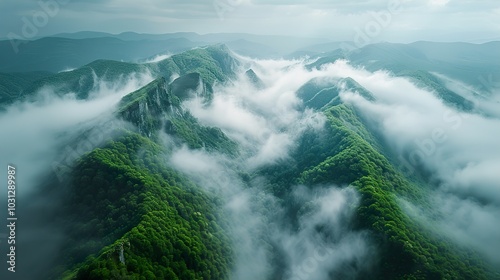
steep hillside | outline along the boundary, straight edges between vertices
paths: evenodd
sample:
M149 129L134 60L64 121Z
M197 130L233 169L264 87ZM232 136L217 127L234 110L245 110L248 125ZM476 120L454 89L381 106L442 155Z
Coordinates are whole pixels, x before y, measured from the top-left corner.
M71 177L71 193L66 202L66 219L76 221L67 227L68 239L62 255L67 257L69 267L83 261L76 270L67 273L64 277L70 279L118 279L146 277L146 279L160 278L165 279L224 279L228 277L228 273L232 260L227 229L216 198L201 191L184 178L161 163L162 149L148 140L135 134L126 133L116 140L110 142L102 148L96 149L79 160ZM96 257L87 258L88 254L97 254Z
M177 74L182 76L191 73L199 73L208 91L215 82L223 82L234 75L233 71L238 63L229 53L229 49L222 44L208 47L191 50L180 54L174 55L167 59L158 62L141 64L108 60L97 60L77 69L50 75L48 73L30 75L37 77L19 81L19 77L30 76L29 74L4 74L6 79L2 78L2 86L9 92L0 92L2 95L15 96L16 98L5 98L0 100L0 104L6 106L17 100L36 100L35 94L47 88L59 95L64 95L75 92L77 99L87 99L92 91L99 91L101 87L115 88L127 83L131 80L138 79L148 80L152 77L162 77L169 79ZM12 81L12 76L18 77Z
M327 109L326 113L332 135L329 139L336 139L336 144L330 152L324 161L303 171L298 180L303 183L316 184L335 183L341 185L354 185L361 193L361 204L358 210L358 226L367 228L373 231L379 243L380 255L379 279L487 279L491 276L484 272L485 266L479 258L467 250L462 251L449 241L436 237L422 229L403 212L398 202L398 197L425 204L427 193L417 185L406 179L378 149L374 148L359 131L366 131L362 120L353 109L342 105ZM353 129L345 124L352 124Z
M428 108L470 115L473 120L484 117L475 103L451 89L433 70L428 49L420 44L407 46L381 44L348 54L338 50L314 61L256 61L236 58L226 46L218 45L193 49L158 62L141 64L99 60L78 69L49 76L41 73L27 77L20 76L5 85L33 98L39 89L52 87L57 98L75 93L78 104L107 98L93 94L105 83L121 84L127 77L148 76L106 108L110 111L89 118L92 126L70 130L65 127L54 136L63 140L54 145L58 152L69 153L65 173L39 177L41 187L34 194L34 204L48 200L53 193L60 191L60 199L50 204L61 215L46 223L60 230L56 257L43 279L397 279L498 279L500 275L485 255L473 246L461 243L423 218L440 216L432 200L439 182L428 173L422 160L414 174L405 173L398 158L406 146L387 138L400 136L395 133L384 135L381 127L392 129L407 125L392 121L398 117L412 124L412 106L432 115ZM379 116L387 112L400 114L388 121ZM407 209L412 204L422 212L415 216ZM407 141L415 142L411 126ZM88 135L99 135L99 141L90 141ZM100 125L109 121L117 125L104 128ZM416 100L412 93L419 93L425 101ZM354 59L353 65L338 59ZM73 147L86 146L74 153ZM391 58L383 58L390 51Z
M30 84L39 80L47 77L53 75L52 73L48 72L26 72L24 73L0 73L0 104L10 104L17 100L21 99L20 95L21 95L25 87Z
M197 96L209 101L212 93L207 90L198 73L193 73L179 77L168 85L164 78L160 78L152 82L139 90L124 97L121 101L118 113L119 116L135 125L138 129L139 133L153 139L158 139L159 133L166 133L174 137L191 148L204 148L211 150L223 151L232 154L237 153L236 144L228 138L220 129L213 127L207 127L200 125L196 119L180 105L183 101Z
M352 107L338 102L323 108L328 121L325 135L307 131L299 141L299 145L290 160L279 165L259 171L269 179L272 192L285 200L285 204L290 205L290 219L299 220L302 212L308 208L307 203L301 206L288 202L291 187L298 184L310 186L321 186L333 184L343 186L354 185L361 195L360 205L357 209L356 228L370 230L376 241L378 254L376 267L372 272L369 279L491 279L495 277L489 265L474 251L461 248L444 236L437 236L432 232L423 228L402 210L400 202L401 198L419 204L424 208L429 207L427 202L431 193L420 181L406 177L397 166L396 160L386 156L386 147L372 131L366 120ZM368 276L361 273L360 279ZM352 266L357 267L357 263L351 263ZM338 97L332 96L332 101Z
M220 129L202 126L181 106L181 101L198 96L210 100L210 86L200 75L205 74L208 79L227 78L220 73L232 71L228 67L218 70L202 63L213 63L210 57L201 55L198 59L191 54L175 58L183 73L202 67L204 71L186 74L169 83L162 76L140 89L125 96L118 105L116 117L132 123L138 131L118 130L115 139L83 156L72 168L66 183L69 189L69 197L62 206L66 214L63 218L67 239L58 268L51 273L56 276L68 269L64 277L74 279L119 279L143 276L150 278L183 279L228 279L232 258L227 226L217 198L204 192L177 172L168 167L164 159L170 151L151 141L161 141L161 135L168 135L192 148L216 149L230 153L236 153L236 144L227 138ZM97 253L97 257L86 257ZM216 49L213 54L219 54Z

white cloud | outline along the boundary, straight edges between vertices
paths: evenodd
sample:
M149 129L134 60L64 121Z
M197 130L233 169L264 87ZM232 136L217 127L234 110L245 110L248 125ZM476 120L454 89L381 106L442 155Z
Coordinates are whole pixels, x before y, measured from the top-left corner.
M265 178L255 178L250 183L244 182L235 170L251 172L236 160L214 153L208 153L202 150L191 150L183 147L174 152L169 161L174 167L186 174L199 185L225 201L224 210L230 223L230 230L235 258L235 263L231 278L240 280L267 279L277 271L282 271L285 279L330 279L331 272L342 278L351 278L368 271L375 262L376 248L371 241L368 233L363 231L354 231L349 227L359 200L357 192L351 187L341 189L334 186L309 188L304 186L291 187L291 196L289 200L292 205L298 205L303 208L301 216L297 217L299 225L297 230L285 222L295 218L290 217L285 206L266 189L267 183ZM282 264L276 267L274 254L278 254ZM323 228L324 233L318 232L318 228Z
M161 54L157 55L152 58L145 61L144 63L156 63L164 60L167 59L173 55L170 54Z
M496 235L500 230L499 224L493 222L493 217L500 213L500 175L498 171L500 167L500 134L497 129L500 125L499 119L476 114L460 113L447 106L432 93L418 88L405 79L392 77L386 73L380 72L369 74L360 72L351 76L376 96L377 102L371 103L352 93L342 94L343 100L356 106L372 122L373 128L382 134L390 147L400 156L397 163L407 172L412 173L423 166L430 174L430 182L442 182L436 194L431 195L434 199L433 208L442 215L436 225L461 243L472 246L489 257L497 264L500 256L491 248L492 244L498 244ZM448 80L448 87L455 89L470 89L468 86ZM500 105L490 102L491 109L500 110ZM469 97L467 90L461 93ZM431 222L427 216L425 222Z
M499 135L500 119L474 114L458 112L444 104L434 93L417 87L407 79L393 76L385 71L372 72L350 66L346 60L323 66L320 70L305 71L299 61L258 61L251 66L262 79L267 88L258 90L243 82L237 82L233 85L217 88L214 103L207 107L188 105L205 124L221 126L226 133L244 145L255 147L246 155L247 162L257 161L261 164L269 164L280 158L286 158L289 150L293 149L294 135L305 126L300 122L308 122L311 127L314 114L299 114L296 108L297 100L289 92L294 92L303 84L312 78L333 79L351 77L372 93L377 102L370 102L351 91L341 93L342 100L355 106L363 113L373 129L379 132L399 157L396 161L405 171L414 172L422 166L431 173L430 182L440 182L436 194L431 196L431 203L439 218L435 220L429 219L427 209L418 220L440 230L461 244L473 247L496 263L500 257L490 245L498 243L496 238L500 226L492 222L500 210L500 189L497 184L500 180L500 148ZM294 244L299 247L285 250L291 263L290 276L299 274L292 268L301 269L309 256L316 254L326 258L317 248L321 248L321 242L316 239L301 241L300 237L315 220L311 217L302 224L303 230L282 238L284 249ZM347 243L351 249L360 246L354 255L344 251L346 258L364 258L368 244L362 234L349 235ZM469 86L447 79L448 87L462 90L461 94L470 98ZM314 274L317 280L324 277L324 270L319 274ZM499 110L499 105L490 104L492 110ZM276 229L280 237L287 231ZM322 264L314 263L314 268L320 269ZM225 110L222 117L213 115ZM338 251L344 250L340 241ZM322 121L317 121L317 127L321 127ZM243 168L253 167L252 163ZM335 259L328 259L334 264ZM332 213L337 210L330 208Z
M311 127L320 129L323 123L322 115L309 110L302 112L299 107L300 103L294 92L312 77L313 73L305 70L302 63L295 61L278 61L266 60L253 62L248 59L246 67L251 67L262 80L266 86L262 89L255 88L243 75L245 68L241 69L240 77L230 85L216 86L213 100L209 106L204 105L202 100L194 99L186 102L185 105L195 117L199 119L202 124L221 128L225 133L242 145L251 155L245 160L250 166L255 167L276 162L287 157L289 150L293 147L294 141L304 129Z
M20 178L20 183L27 186L24 190L25 194L30 190L31 182L36 182L36 176L40 175L42 171L50 170L52 162L58 154L63 136L76 129L81 129L98 117L104 115L110 116L112 109L123 96L149 82L152 78L146 75L132 75L113 84L100 82L95 90L90 93L91 99L87 100L77 100L74 94L69 93L61 97L56 96L50 87L46 87L36 94L36 101L16 103L7 108L5 112L0 113L0 130L7 132L1 140L0 150L2 164L10 162L19 166L23 171L24 176Z
M249 182L242 179L240 173L254 174L255 168L270 165L287 158L294 147L294 143L307 127L321 131L325 122L324 116L309 109L304 111L294 92L313 77L327 77L357 72L344 61L322 70L306 71L302 61L268 60L255 61L242 59L246 61L242 67L239 78L230 84L215 86L213 100L208 105L194 99L183 104L202 124L220 127L230 137L236 140L246 152L234 158L203 150L190 150L185 147L175 150L168 161L177 169L188 175L198 184L224 200L230 222L235 254L235 267L232 273L232 279L267 279L276 273L283 274L284 279L328 279L332 273L343 279L366 273L371 267L376 251L367 232L351 230L350 225L359 199L355 190L349 187L341 189L334 186L320 187L291 186L290 196L287 201L302 208L298 217L290 217L286 206L268 190L268 178L254 177ZM264 88L258 90L241 74L251 67L263 81ZM298 229L287 223L291 219L297 219ZM275 258L280 258L282 264L276 265ZM324 233L318 232L318 228L324 228Z
M3 133L0 142L0 165L6 167L8 163L15 165L17 171L16 186L16 197L18 201L18 214L23 217L23 230L18 232L18 241L27 247L19 247L23 262L30 270L18 271L20 278L29 279L46 273L46 268L51 266L59 251L65 232L57 226L41 226L40 221L53 221L53 214L58 213L60 202L65 194L64 190L56 189L57 185L47 187L49 176L54 174L60 180L77 158L108 139L109 130L98 130L85 134L90 137L83 136L82 132L87 132L96 127L114 120L113 114L115 106L123 96L151 81L152 78L146 75L133 75L111 84L101 83L92 93L92 98L88 100L77 100L74 94L69 93L61 97L55 95L49 86L36 93L34 102L25 101L13 104L0 114L0 129ZM42 196L38 187L44 187ZM54 193L46 193L47 189Z
M356 191L350 187L342 189L332 186L316 189L312 191L303 186L294 188L293 195L296 200L305 203L311 210L305 213L299 219L298 231L282 232L277 234L276 237L286 253L287 260L286 279L331 279L332 275L342 279L353 279L359 277L358 273L369 271L374 262L376 253L375 247L370 242L366 232L358 231L352 231L346 226L355 214L355 209L359 201ZM360 265L354 268L350 264L354 262ZM323 231L318 231L319 227Z

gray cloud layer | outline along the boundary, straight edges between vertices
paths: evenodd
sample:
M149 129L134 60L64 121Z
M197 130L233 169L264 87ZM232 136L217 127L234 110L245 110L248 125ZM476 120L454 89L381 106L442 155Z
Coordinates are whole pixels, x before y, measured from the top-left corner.
M87 30L117 33L128 31L147 33L161 33L181 31L193 31L201 33L228 32L241 32L277 35L283 34L311 37L322 37L334 40L353 40L357 28L364 29L370 21L376 20L374 13L389 11L391 6L398 6L402 12L392 14L389 24L383 26L383 32L377 35L375 40L404 41L429 40L480 41L499 39L500 24L497 20L500 12L500 5L498 1L440 0L417 1L413 0L369 0L352 2L342 1L267 1L259 0L167 1L151 0L139 2L110 0L102 1L78 1L74 0L60 6L58 12L48 18L47 23L41 25L37 32L39 36L63 32L71 32ZM0 37L5 36L11 31L19 35L24 24L23 16L32 21L33 12L44 10L34 1L2 1L1 13L4 23L0 30ZM64 0L44 0L43 2L57 1L62 3Z

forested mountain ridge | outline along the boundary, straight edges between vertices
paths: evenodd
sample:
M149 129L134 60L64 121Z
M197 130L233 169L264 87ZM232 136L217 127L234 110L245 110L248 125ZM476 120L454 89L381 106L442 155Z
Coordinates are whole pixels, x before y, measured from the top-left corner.
M498 279L499 274L481 252L460 244L446 234L422 222L423 218L407 210L412 204L422 210L422 216L438 216L430 204L437 183L424 166L415 166L415 173L409 174L402 169L397 147L391 145L379 128L397 126L389 122L378 122L373 117L387 109L383 107L371 115L364 109L387 102L390 82L400 87L395 90L429 91L428 99L458 114L471 114L473 119L482 116L479 97L454 91L439 74L433 72L427 59L414 69L406 69L402 63L389 64L378 58L371 64L366 61L374 50L369 47L365 55L354 52L347 57L338 55L311 60L284 62L255 61L235 55L224 44L189 50L155 63L132 63L98 60L78 69L53 75L39 73L14 84L26 102L37 99L41 89L52 87L54 95L65 99L71 92L79 103L101 98L95 94L104 83L123 84L125 80L145 76L133 91L124 93L110 108L112 113L95 116L98 121L116 123L99 143L75 157L70 166L71 171L58 179L53 176L46 177L45 187L37 192L41 200L64 188L64 198L55 207L63 214L54 222L64 239L51 270L41 277L72 279L306 279ZM3 102L8 113L10 103L23 101L22 97ZM97 126L87 129L99 133L101 128ZM76 136L74 142L87 141ZM406 95L398 98L403 100L412 99ZM316 247L328 249L325 254ZM467 71L451 71L458 75ZM395 110L409 110L404 106Z
M66 214L62 219L64 231L67 238L59 266L48 276L57 277L62 274L67 279L134 279L144 277L148 279L158 278L169 279L224 279L229 277L232 260L230 241L228 237L229 228L221 212L219 198L202 191L182 175L168 167L163 159L170 151L151 141L160 141L159 134L167 134L193 148L205 147L235 153L236 144L225 136L220 129L201 126L181 105L182 101L198 93L209 101L212 92L210 87L217 79L220 83L231 76L232 61L227 59L229 54L220 52L220 47L192 51L200 55L186 54L182 57L173 57L171 64L181 68L164 70L185 73L198 70L181 76L170 83L162 76L140 89L125 96L117 106L116 117L130 122L136 129L132 130L117 128L114 139L106 140L105 144L82 156L72 167L72 173L61 183L68 188L68 198L62 205ZM86 257L100 252L97 257ZM64 273L63 267L72 269Z
M223 45L216 45L210 47L194 49L180 54L174 55L162 61L149 63L131 63L108 60L97 60L77 69L50 75L46 74L41 75L34 72L25 73L24 76L31 77L27 82L15 82L20 75L13 74L5 77L6 86L13 82L17 84L14 88L0 92L0 96L10 95L14 89L17 93L16 99L3 98L0 103L4 106L26 98L33 98L34 94L48 87L52 89L58 95L73 93L80 99L87 99L90 93L97 90L102 86L126 83L130 79L143 75L155 77L163 77L169 80L174 74L183 75L191 73L198 73L209 87L216 81L223 82L234 75L232 70L238 62L228 55L227 47Z

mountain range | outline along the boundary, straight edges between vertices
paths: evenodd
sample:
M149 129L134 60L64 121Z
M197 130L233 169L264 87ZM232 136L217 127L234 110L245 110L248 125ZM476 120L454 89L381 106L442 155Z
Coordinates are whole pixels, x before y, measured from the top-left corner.
M492 171L498 162L495 132L488 130L499 123L496 71L500 68L500 41L482 44L419 42L409 44L379 43L352 50L340 47L341 43L283 37L270 38L245 34L210 34L181 33L160 35L124 33L118 35L84 32L34 40L22 45L18 56L11 53L9 41L0 42L2 65L0 69L0 128L6 128L9 119L21 128L5 140L10 148L1 151L27 175L19 181L27 186L19 201L20 216L25 220L19 235L19 279L82 279L500 279L497 227L488 221L500 210ZM160 60L150 60L158 55L166 55ZM481 130L484 136L473 137Z

